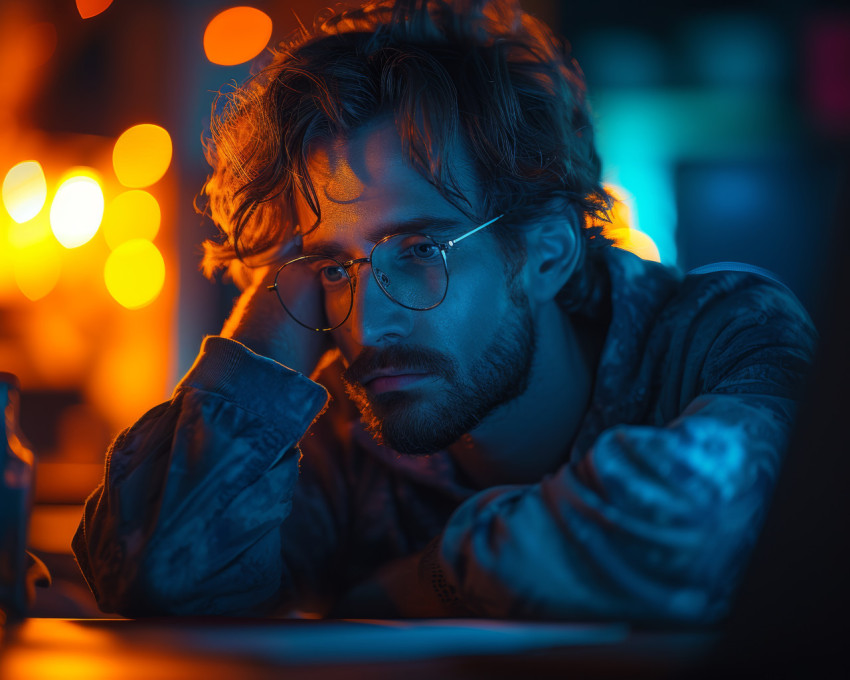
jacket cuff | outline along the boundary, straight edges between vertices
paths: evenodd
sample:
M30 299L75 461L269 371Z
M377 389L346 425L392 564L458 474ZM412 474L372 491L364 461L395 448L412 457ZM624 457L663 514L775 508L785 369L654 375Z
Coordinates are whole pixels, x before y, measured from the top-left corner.
M175 389L174 395L188 388L214 393L265 418L276 419L285 414L291 419L293 406L297 407L299 415L312 420L320 414L327 404L329 396L325 388L302 374L271 359L255 353L238 341L218 336L209 336L204 339L200 352L193 365Z

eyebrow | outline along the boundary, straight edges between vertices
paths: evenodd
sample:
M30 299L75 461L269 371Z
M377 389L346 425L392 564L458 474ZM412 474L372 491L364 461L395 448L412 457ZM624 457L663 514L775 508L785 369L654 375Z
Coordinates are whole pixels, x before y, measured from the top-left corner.
M431 236L444 236L462 229L458 219L432 216L420 216L411 219L386 223L378 225L369 231L365 237L367 241L373 244L390 235L406 233L419 233ZM348 257L349 249L333 241L318 241L310 245L309 249L305 248L304 254L317 255L333 258Z

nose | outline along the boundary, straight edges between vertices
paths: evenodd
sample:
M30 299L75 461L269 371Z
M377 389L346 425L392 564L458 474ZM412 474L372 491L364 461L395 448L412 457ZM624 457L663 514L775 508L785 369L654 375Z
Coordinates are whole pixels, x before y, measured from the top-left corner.
M413 325L412 311L405 308L391 300L380 288L371 272L371 263L360 263L354 275L354 294L352 310L349 318L342 328L351 334L353 340L363 347L375 347L393 344L407 337L411 332Z

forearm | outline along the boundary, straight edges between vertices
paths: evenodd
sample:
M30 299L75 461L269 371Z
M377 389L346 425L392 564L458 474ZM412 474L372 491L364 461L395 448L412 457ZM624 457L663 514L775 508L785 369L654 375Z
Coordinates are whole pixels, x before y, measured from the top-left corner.
M134 615L154 613L257 613L273 604L286 573L281 563L280 524L288 514L299 468L297 442L325 402L325 391L302 376L222 338L212 338L169 402L155 408L116 440L108 456L104 483L87 502L84 520L73 543L78 560L103 609Z
M697 403L687 417L667 428L620 427L605 433L587 455L536 485L493 488L466 502L453 516L439 542L439 566L450 592L476 615L514 618L593 619L708 623L723 616L759 529L778 467L787 430L770 415L760 416L757 408L733 397L724 397L700 409Z

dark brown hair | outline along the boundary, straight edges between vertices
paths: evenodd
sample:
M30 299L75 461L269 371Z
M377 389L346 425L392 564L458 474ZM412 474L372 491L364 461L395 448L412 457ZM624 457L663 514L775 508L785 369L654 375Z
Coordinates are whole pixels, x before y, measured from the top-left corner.
M601 184L601 163L597 155L582 73L565 46L547 26L509 0L376 0L355 9L328 10L274 51L269 64L241 87L220 96L214 108L206 153L213 170L202 190L206 210L220 230L220 239L206 242L203 269L207 275L235 260L271 252L290 240L297 229L306 233L313 225L296 225L295 191L302 193L319 221L319 206L306 168L310 145L318 140L345 136L381 115L393 118L409 162L451 202L469 216L482 220L505 212L508 216L497 225L500 238L519 244L511 223L533 219L534 215L559 204L582 229L581 247L607 244L596 224L605 219L611 200ZM461 194L452 176L452 150L462 147L473 161L481 193L472 199Z

